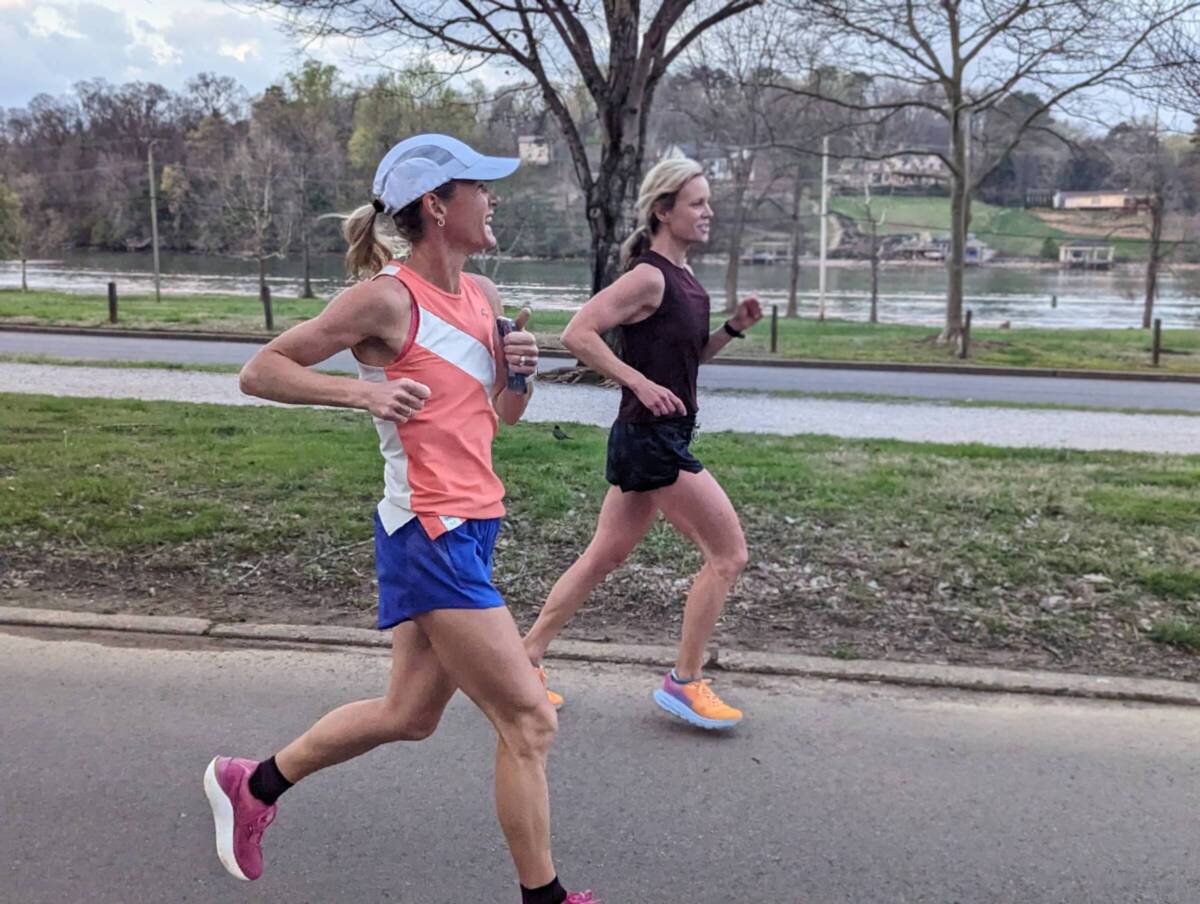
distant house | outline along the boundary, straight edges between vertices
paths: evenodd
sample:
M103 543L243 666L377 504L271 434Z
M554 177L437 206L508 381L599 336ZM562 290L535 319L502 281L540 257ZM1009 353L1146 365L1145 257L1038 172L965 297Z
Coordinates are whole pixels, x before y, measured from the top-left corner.
M761 238L747 242L742 251L740 258L741 263L754 265L783 263L791 260L792 244L790 239Z
M701 164L708 179L713 182L723 182L733 180L733 159L737 152L731 152L723 148L686 142L677 144L673 143L663 148L659 156L660 160L675 157L685 157L695 160Z
M910 153L878 160L845 160L835 177L836 181L851 188L862 189L868 186L880 189L898 189L931 188L945 184L948 179L949 172L942 158L936 154Z
M1147 204L1150 200L1144 195L1139 195L1127 190L1095 190L1091 191L1060 191L1055 193L1053 206L1057 210L1111 210L1126 211L1135 210Z
M933 235L925 233L910 238L895 248L894 257L913 260L945 261L949 256L951 240L948 234ZM978 266L995 258L995 251L984 242L977 239L974 235L969 235L964 252L964 261L967 266Z
M1111 268L1115 257L1115 246L1096 243L1074 243L1060 246L1059 251L1059 261L1061 266L1071 269L1084 269L1107 270Z
M537 135L521 135L518 139L518 156L522 163L535 166L546 166L550 164L552 159L550 142L543 136Z

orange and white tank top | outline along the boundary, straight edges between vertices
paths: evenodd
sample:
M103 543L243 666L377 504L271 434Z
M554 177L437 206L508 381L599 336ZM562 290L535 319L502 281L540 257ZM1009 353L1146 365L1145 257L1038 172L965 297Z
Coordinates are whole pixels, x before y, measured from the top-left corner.
M492 305L478 285L465 273L460 279L460 293L450 294L429 283L406 265L393 260L375 278L396 278L404 284L412 298L411 327L404 347L392 362L383 368L358 362L359 378L379 383L406 377L428 386L430 394L423 408L403 424L374 418L384 459L385 494L376 509L389 536L416 516L432 539L459 525L463 520L502 517L504 488L492 467L492 443L499 427L491 396L496 377L495 316Z

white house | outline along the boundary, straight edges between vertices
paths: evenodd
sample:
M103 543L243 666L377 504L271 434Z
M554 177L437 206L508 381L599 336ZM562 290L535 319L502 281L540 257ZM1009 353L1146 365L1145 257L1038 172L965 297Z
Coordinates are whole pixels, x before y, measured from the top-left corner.
M535 166L548 166L551 162L551 146L545 137L538 135L523 135L518 137L518 157L523 164Z

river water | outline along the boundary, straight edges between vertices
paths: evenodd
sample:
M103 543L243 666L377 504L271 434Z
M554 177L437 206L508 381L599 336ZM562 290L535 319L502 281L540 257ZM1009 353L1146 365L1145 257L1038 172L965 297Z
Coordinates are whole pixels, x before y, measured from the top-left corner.
M967 307L973 309L976 323L985 327L1009 320L1014 327L1082 328L1128 328L1140 326L1143 273L1136 266L1105 272L1063 271L1052 267L993 265L968 270L966 281ZM72 252L59 259L29 263L30 288L100 294L111 278L125 295L153 292L151 255L143 253ZM540 308L570 309L579 306L588 297L589 271L584 261L507 260L488 263L509 302ZM881 272L879 316L885 322L937 325L943 320L945 275L941 266L889 264ZM173 294L255 294L258 266L250 260L166 253L161 258L164 291ZM1163 274L1156 312L1166 327L1200 328L1200 271L1183 270ZM828 271L827 311L830 317L865 321L869 303L869 272L864 266L847 266L840 261ZM742 266L741 292L756 292L765 304L787 305L787 266ZM298 260L270 261L269 281L276 296L297 295L300 288L301 265ZM329 297L343 284L340 255L314 256L314 289ZM816 262L806 262L801 273L801 315L814 316L818 305ZM724 264L700 262L695 267L699 280L712 292L715 307L724 299ZM0 260L0 289L20 285L19 263Z

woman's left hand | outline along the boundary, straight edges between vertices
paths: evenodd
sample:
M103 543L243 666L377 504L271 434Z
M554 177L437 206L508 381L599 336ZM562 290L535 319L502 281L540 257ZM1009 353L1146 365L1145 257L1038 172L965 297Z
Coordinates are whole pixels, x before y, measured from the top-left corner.
M757 296L752 295L741 301L735 313L730 319L730 325L739 332L744 332L759 322L763 317L762 307Z
M529 309L523 309L517 317L515 323L516 329L504 337L503 348L506 362L510 373L529 375L536 373L539 353L535 335L524 330L529 318Z

